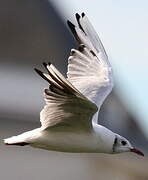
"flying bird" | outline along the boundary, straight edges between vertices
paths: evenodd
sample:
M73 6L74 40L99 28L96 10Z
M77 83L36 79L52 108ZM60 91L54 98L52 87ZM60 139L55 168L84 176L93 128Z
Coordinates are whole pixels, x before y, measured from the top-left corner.
M49 83L49 88L44 90L44 97L46 104L40 113L40 117L41 127L3 140L6 145L21 145L19 146L29 145L33 147L64 152L74 152L107 153L112 154L126 152L133 152L143 156L145 155L139 150L133 147L127 139L99 124L98 123L98 115L102 104L113 88L113 75L112 68L109 62L107 54L102 43L86 15L83 13L80 15L76 14L77 26L67 20L68 25L79 45L78 49L72 49L68 61L67 79L55 67L52 63L43 63L44 66L47 72L45 73L37 69L34 70L44 79Z

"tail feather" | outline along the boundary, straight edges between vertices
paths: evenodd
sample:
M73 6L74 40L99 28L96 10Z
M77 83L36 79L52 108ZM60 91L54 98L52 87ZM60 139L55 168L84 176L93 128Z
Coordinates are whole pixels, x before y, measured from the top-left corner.
M7 145L17 145L22 146L29 145L29 143L27 142L22 141L22 139L18 136L14 136L6 139L4 139L4 144Z

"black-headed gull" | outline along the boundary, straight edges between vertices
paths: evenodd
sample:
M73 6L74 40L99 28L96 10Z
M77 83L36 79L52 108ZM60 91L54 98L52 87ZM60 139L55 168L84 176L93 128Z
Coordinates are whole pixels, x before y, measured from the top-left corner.
M98 124L97 121L100 108L105 99L111 91L113 86L113 78L111 66L104 48L97 34L85 14L83 12L82 15L76 14L78 26L73 25L69 20L68 25L79 44L79 49L71 49L71 54L68 60L68 66L67 79L51 64L43 63L48 73L44 73L36 69L35 69L38 74L49 83L49 89L44 89L44 96L46 104L40 114L41 127L24 133L20 135L11 137L4 140L4 143L8 145L31 145L29 146L50 150L66 152L82 152L109 153L111 154L131 151L143 156L144 154L140 151L134 148L127 139Z

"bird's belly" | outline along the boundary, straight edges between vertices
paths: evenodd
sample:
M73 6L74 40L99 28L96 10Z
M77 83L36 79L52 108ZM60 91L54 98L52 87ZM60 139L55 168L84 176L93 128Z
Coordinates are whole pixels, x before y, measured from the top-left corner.
M42 132L40 137L38 137L37 141L32 144L33 147L41 148L43 149L56 151L67 152L98 152L98 144L97 140L93 134L87 133L79 133L61 132L52 132L44 131L46 132Z

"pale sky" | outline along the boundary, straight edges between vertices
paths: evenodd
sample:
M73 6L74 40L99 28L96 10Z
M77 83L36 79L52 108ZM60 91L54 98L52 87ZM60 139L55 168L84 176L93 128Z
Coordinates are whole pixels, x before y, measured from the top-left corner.
M89 18L96 30L98 32L107 52L114 70L115 82L115 89L119 96L123 102L131 112L137 119L140 126L148 137L148 94L147 96L148 88L148 1L144 0L139 1L137 0L123 0L125 1L117 0L92 0L94 1L86 0L51 0L61 13L62 16L66 24L67 18L73 21L75 12L82 13L80 12L85 12Z

